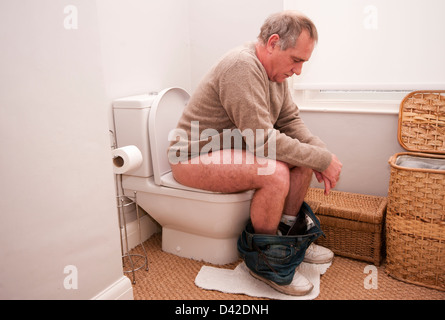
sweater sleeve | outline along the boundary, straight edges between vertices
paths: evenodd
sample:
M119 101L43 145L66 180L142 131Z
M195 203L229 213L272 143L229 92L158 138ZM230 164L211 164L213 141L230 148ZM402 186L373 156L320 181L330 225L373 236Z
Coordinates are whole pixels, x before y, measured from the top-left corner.
M238 60L225 70L221 76L218 88L220 101L228 116L233 123L242 133L246 130L256 133L263 132L265 137L264 141L256 139L249 141L245 139L247 148L258 156L266 156L297 166L308 167L321 172L329 166L332 155L324 146L318 138L314 138L299 117L297 108L292 113L290 105L281 112L276 127L271 115L270 92L270 84L265 71L262 67L252 62Z

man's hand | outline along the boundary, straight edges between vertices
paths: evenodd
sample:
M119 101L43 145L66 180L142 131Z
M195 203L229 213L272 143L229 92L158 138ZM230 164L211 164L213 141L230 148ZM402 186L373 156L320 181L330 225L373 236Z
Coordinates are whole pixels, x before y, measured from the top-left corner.
M314 171L314 172L319 183L324 182L325 188L325 195L329 194L330 190L335 187L339 179L341 170L342 168L342 164L337 157L333 153L331 162L329 166L326 170L322 172Z

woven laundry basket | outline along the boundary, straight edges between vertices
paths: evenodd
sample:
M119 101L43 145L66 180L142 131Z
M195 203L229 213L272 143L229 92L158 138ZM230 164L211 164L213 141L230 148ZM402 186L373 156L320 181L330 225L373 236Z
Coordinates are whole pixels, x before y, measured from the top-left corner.
M416 91L406 96L400 105L398 137L399 142L408 152L397 153L389 159L391 171L388 194L388 205L386 221L386 231L387 261L386 272L394 278L407 282L441 290L445 290L445 156L440 154L445 154L445 91Z
M335 254L360 260L371 262L378 266L381 263L383 242L384 237L383 234L384 229L383 225L387 201L385 197L381 197L337 191L332 191L326 196L323 189L315 188L309 188L305 200L311 207L316 214L320 221L322 229L326 236L317 239L317 244L331 249Z

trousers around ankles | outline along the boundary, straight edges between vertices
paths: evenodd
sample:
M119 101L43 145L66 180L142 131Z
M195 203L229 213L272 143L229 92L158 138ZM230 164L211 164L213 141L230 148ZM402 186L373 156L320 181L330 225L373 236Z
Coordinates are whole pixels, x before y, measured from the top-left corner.
M287 285L292 282L296 269L304 259L305 253L310 244L316 240L319 236L324 235L320 227L320 223L311 209L308 204L304 202L299 214L303 214L307 215L313 220L314 224L305 234L299 235L292 235L281 236L275 235L255 234L251 221L249 221L239 238L237 244L239 253L244 260L248 268L253 272L280 285Z

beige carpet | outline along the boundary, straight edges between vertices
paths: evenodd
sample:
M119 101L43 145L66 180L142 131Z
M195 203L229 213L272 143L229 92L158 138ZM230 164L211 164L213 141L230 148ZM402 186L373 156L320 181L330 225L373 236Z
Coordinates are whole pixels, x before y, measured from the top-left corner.
M136 283L133 287L135 300L261 300L261 299L245 295L224 293L217 291L204 290L195 285L195 278L203 265L212 266L211 264L178 257L161 251L161 234L155 234L144 243L148 256L149 272L143 269L136 271ZM377 267L377 289L365 289L365 278L371 274L363 272L369 263L336 256L331 266L325 274L321 276L320 293L316 300L441 300L445 300L445 292L405 283L391 278L385 272L384 265ZM215 267L234 269L242 260L232 264ZM131 252L140 254L143 250L139 246ZM131 273L126 273L131 278Z

